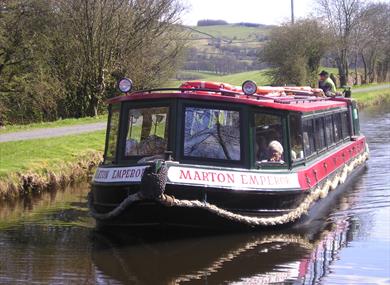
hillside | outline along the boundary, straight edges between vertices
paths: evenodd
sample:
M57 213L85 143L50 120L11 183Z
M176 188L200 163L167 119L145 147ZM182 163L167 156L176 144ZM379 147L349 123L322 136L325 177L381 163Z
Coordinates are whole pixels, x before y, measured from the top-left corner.
M260 25L257 27L251 27L240 24L229 24L227 25L203 26L190 27L188 26L183 27L184 32L188 32L189 47L183 69L188 71L207 72L212 72L218 74L227 74L236 73L260 69L265 67L258 64L257 57L258 51L267 39L270 30L272 26Z
M230 24L228 25L206 26L198 26L190 27L193 31L192 35L195 37L199 37L201 38L205 36L210 35L215 38L218 38L229 41L252 41L250 40L261 41L266 35L267 37L268 32L272 26L262 25L258 27L249 27L237 24Z

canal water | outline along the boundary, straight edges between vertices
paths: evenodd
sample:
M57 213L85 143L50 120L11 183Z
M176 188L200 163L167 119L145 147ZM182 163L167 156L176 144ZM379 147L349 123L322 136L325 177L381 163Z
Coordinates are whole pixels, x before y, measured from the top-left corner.
M0 204L0 284L233 284L390 284L390 109L386 106L365 111L361 118L362 130L368 138L371 154L367 169L349 187L342 199L335 204L330 214L317 225L303 231L282 230L275 232L216 235L197 235L179 232L174 234L165 232L136 234L121 232L101 233L95 230L94 221L87 214L86 203L87 185L63 192L51 193L10 204Z

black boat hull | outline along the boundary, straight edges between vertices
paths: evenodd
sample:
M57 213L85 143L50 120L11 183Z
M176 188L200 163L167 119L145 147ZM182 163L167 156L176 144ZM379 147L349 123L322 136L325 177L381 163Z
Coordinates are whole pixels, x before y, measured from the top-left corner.
M229 220L218 216L204 209L177 207L168 207L154 201L139 201L130 206L118 216L108 220L97 220L97 225L99 229L118 227L136 228L159 227L191 227L217 230L234 230L253 229L253 227ZM310 191L268 192L244 192L231 190L211 189L193 189L187 186L180 187L167 185L166 194L174 196L179 199L207 201L209 203L241 215L259 217L266 217L279 216L290 211L299 205ZM365 165L361 165L350 173L345 183L341 184L326 197L315 202L306 215L294 222L295 226L307 226L314 221L327 215L338 198L349 188L349 184L364 170ZM111 186L93 185L94 208L100 213L105 213L114 209L124 199L129 195L138 191L137 187L121 186Z

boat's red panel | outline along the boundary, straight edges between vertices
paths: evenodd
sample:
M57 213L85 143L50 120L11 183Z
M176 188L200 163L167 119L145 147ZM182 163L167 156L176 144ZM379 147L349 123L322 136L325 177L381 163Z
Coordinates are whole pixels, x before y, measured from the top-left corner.
M320 160L314 164L305 169L298 172L298 177L300 185L303 190L307 190L315 186L319 182L325 179L332 173L336 170L340 169L346 163L352 159L365 151L366 139L363 135L355 140L349 143L344 146L338 151L329 153L328 156Z

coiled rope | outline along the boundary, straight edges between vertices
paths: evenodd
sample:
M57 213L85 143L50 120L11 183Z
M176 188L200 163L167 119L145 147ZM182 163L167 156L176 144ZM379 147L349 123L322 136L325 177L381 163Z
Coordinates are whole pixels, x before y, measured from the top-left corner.
M349 164L345 164L344 168L331 179L327 179L323 184L318 186L308 194L298 207L285 214L274 217L254 217L237 214L209 203L196 200L180 200L163 193L165 188L167 168L164 164L159 171L150 171L146 172L147 168L141 182L141 190L134 194L130 195L116 208L110 212L106 213L97 213L93 206L93 199L91 191L88 196L88 205L91 211L91 215L96 219L105 220L113 218L120 214L129 206L135 202L147 199L153 199L165 206L171 207L171 206L187 208L196 208L206 210L214 214L226 219L253 227L260 226L269 226L285 224L296 220L308 212L311 205L319 199L325 198L331 190L336 189L339 184L343 184L346 180L348 175L358 166L364 163L368 158L368 153L365 152L352 160ZM153 194L150 187L157 187L156 193L159 195Z

